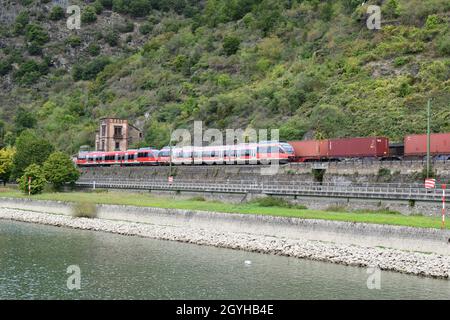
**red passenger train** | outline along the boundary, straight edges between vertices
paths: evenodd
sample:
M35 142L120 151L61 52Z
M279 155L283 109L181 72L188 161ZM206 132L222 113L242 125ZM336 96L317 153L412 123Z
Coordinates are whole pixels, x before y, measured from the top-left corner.
M78 155L75 163L79 166L100 166L123 165L131 166L134 165L168 165L171 163L177 165L202 164L208 165L213 164L268 164L276 161L279 163L286 163L290 161L294 158L294 151L291 145L287 143L271 141L242 144L227 146L216 146L196 147L192 146L180 147L165 147L160 150L149 148L145 148L137 150L133 150L110 152L85 152Z
M75 161L78 166L145 165L167 165L171 163L175 165L189 165L236 164L267 164L276 161L280 163L316 161L340 161L346 159L361 159L368 158L382 160L392 159L396 160L409 159L420 159L427 155L427 135L409 135L404 138L404 144L390 144L388 138L382 137L349 138L335 139L281 142L269 141L254 143L240 144L228 146L210 146L198 147L194 146L178 147L165 147L160 150L152 148L144 148L136 150L109 152L90 152L80 153ZM430 153L438 160L450 160L450 133L440 133L430 135Z

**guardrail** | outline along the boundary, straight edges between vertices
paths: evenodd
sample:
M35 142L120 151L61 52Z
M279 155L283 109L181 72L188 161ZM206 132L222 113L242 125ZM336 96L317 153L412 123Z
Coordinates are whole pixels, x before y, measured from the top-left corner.
M377 199L417 200L426 201L442 201L442 189L438 188L434 189L425 189L422 185L410 184L356 184L349 185L333 183L315 183L275 182L237 181L217 181L213 183L203 182L181 181L174 181L170 183L167 181L155 180L151 181L137 180L126 180L116 181L112 179L103 179L94 181L85 181L81 180L76 183L79 187L126 189L149 190L185 191L198 192L233 193L255 193L278 196L313 196L350 198Z

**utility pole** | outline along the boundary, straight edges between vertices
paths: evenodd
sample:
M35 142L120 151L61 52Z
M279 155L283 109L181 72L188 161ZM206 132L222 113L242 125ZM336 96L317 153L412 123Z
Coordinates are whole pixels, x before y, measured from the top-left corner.
M170 156L169 163L169 180L172 176L172 129L170 130L169 145L169 152Z
M431 99L428 100L427 111L427 178L430 178L430 171L431 165L430 152L431 132Z

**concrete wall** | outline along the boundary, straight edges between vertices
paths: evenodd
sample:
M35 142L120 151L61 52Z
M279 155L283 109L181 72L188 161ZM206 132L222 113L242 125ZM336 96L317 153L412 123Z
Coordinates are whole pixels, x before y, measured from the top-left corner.
M275 179L280 181L314 182L316 178L313 173L314 168L324 170L323 182L358 183L388 182L397 183L401 182L408 183L414 182L423 183L422 171L426 163L420 161L390 162L369 161L369 162L313 163L293 163L280 166L276 176L267 176L261 175L261 166L239 165L189 166L173 166L172 173L177 180L206 181L243 180L270 183ZM103 178L147 180L154 179L165 180L169 175L169 166L149 166L147 167L116 167L82 168L82 179L90 181ZM433 165L439 180L446 182L450 180L450 162L441 162Z

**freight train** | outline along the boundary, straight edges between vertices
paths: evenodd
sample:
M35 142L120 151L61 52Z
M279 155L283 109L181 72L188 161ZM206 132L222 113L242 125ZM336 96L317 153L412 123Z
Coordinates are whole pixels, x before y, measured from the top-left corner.
M294 149L294 162L327 161L339 161L347 159L362 159L367 158L383 160L398 160L409 159L413 160L422 159L427 155L427 135L409 135L404 138L404 143L390 143L388 138L384 137L349 138L337 139L298 141L289 141L289 143ZM450 160L450 133L443 133L439 134L430 134L430 154L437 160Z
M123 165L127 166L140 165L167 165L171 163L175 165L248 164L268 164L275 161L279 163L296 162L327 161L341 161L349 159L372 159L385 160L422 159L427 153L427 135L409 135L404 138L404 143L390 143L388 138L382 137L349 138L335 139L280 142L272 141L224 146L207 146L165 147L160 150L152 148L143 148L135 150L108 152L88 152L80 153L75 161L78 166L100 166ZM436 160L450 160L450 132L430 135L430 152Z

